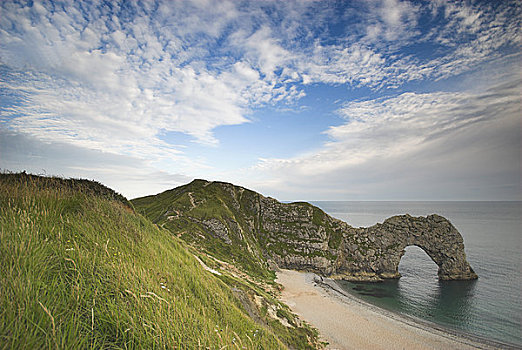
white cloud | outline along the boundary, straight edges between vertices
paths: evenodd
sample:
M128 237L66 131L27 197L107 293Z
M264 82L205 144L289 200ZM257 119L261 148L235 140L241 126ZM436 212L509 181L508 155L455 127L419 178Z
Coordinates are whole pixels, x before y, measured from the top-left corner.
M384 0L361 2L367 6L353 10L348 14L359 19L346 34L343 41L325 44L315 41L313 48L306 48L296 59L296 70L302 74L304 84L319 82L341 84L347 83L354 86L367 86L374 88L398 87L407 82L431 79L440 80L472 70L482 64L496 59L505 54L501 48L511 48L519 51L522 40L519 19L522 13L520 4L509 2L498 3L494 9L490 4L473 5L440 1L436 1L423 8L406 1ZM423 32L419 21L422 15L434 22L431 30ZM418 54L414 45L421 43L431 45L429 55ZM433 21L443 11L445 19L441 21Z
M186 61L198 53L183 49L184 39L162 28L155 30L161 23L148 23L147 17L138 17L124 24L104 9L94 6L88 10L94 18L88 23L74 16L76 4L65 4L65 10L50 11L37 2L34 8L5 4L10 7L1 23L0 40L0 59L12 69L19 69L19 79L4 82L3 88L24 93L20 98L26 101L16 108L4 110L3 115L10 119L9 125L13 130L29 133L41 139L59 140L90 148L145 157L167 157L178 152L157 137L163 131L178 131L194 136L198 141L213 144L218 141L212 136L212 129L220 125L240 124L248 120L244 117L250 100L258 98L270 100L269 86L258 77L238 74L231 76L237 65L221 72L199 67L197 63L181 66L178 60ZM218 35L219 29L215 21L210 21L215 28L196 25L207 34ZM217 6L226 12L228 6ZM249 95L252 86L254 93Z
M358 86L366 86L375 87L383 85L383 80L387 77L386 59L378 53L366 47L356 44L349 47L331 46L324 46L317 44L310 59L302 58L299 63L299 70L303 75L303 83L307 84L311 83L342 84L350 84Z
M263 26L251 35L243 40L238 40L237 45L242 48L246 48L246 57L252 61L255 61L257 66L260 68L261 73L271 80L275 78L275 71L287 65L287 62L291 61L292 57L292 54L286 50L276 41L270 28ZM235 39L240 39L236 37Z
M0 21L0 60L12 70L19 70L21 79L14 79L3 84L4 88L24 93L19 98L25 101L14 109L4 109L3 114L12 130L29 133L42 139L60 140L86 147L121 153L125 150L134 155L162 157L177 153L176 149L160 141L158 134L170 131L185 133L206 144L218 144L211 131L218 126L245 123L251 107L259 104L299 99L304 93L295 86L289 86L274 72L286 66L292 54L281 46L269 27L265 26L255 30L241 21L241 15L233 2L159 3L159 7L152 17L150 7L132 4L131 18L116 18L105 5L83 4L81 14L77 2L64 2L63 8L37 3L33 7L4 3L6 15ZM215 43L231 25L234 29L229 34L228 44L237 39L240 45L234 44L241 56L237 59L231 59L228 48L221 48Z
M421 7L406 1L392 0L382 0L380 1L365 1L369 8L366 27L366 36L363 40L368 41L375 45L381 45L385 46L394 45L398 42L404 45L409 39L418 35L417 24Z
M443 12L446 20L443 25L436 25L427 36L447 49L438 57L420 63L413 69L422 72L421 77L443 79L476 68L479 64L492 61L506 54L500 49L510 47L519 53L522 40L520 29L520 17L522 13L522 8L519 3L510 1L496 3L496 9L491 8L493 4L484 3L478 4L456 3L441 1L435 1L430 4L435 17L438 12Z
M521 192L519 180L520 166L520 106L522 102L519 93L522 79L518 78L509 82L497 85L480 92L465 92L405 93L395 97L348 103L338 111L347 122L326 130L331 139L318 150L291 159L263 159L240 181L268 193L276 193L282 198L298 200L303 188L308 188L308 199L334 198L341 199L353 198L406 199L432 198L443 199L480 199L488 195L497 195L496 199L518 199Z

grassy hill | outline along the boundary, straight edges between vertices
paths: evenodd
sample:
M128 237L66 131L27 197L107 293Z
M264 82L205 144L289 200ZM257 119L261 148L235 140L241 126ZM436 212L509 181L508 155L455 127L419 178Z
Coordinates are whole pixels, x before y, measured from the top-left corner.
M144 197L132 200L138 211L155 223L167 229L177 236L190 243L195 243L198 248L207 252L214 257L235 264L251 276L269 283L275 279L275 274L268 267L261 248L258 236L253 233L254 227L258 226L256 211L251 204L259 201L259 195L255 192L241 188L241 194L237 192L238 187L224 183L214 182L210 183L204 180L195 180L188 184L156 195Z
M229 272L214 274L204 269L203 261L210 265L217 263L205 254L189 247L181 240L137 213L126 199L100 184L88 181L38 177L25 174L0 174L0 349L80 348L137 349L169 348L176 349L283 349L288 347L302 349L319 347L317 333L301 323L275 298L276 288L255 283L232 265ZM268 281L271 276L265 270L259 274ZM155 204L152 200L147 210L152 214ZM184 205L191 206L191 198L186 196ZM248 242L254 250L257 242ZM194 228L187 224L185 231Z
M283 203L242 187L223 182L211 182L203 180L195 180L190 183L156 195L133 199L132 202L137 210L159 226L167 229L199 250L219 259L238 266L255 279L269 283L273 282L275 265L326 274L334 270L335 263L340 254L340 246L344 231L349 233L350 226L325 214L322 210L308 203Z

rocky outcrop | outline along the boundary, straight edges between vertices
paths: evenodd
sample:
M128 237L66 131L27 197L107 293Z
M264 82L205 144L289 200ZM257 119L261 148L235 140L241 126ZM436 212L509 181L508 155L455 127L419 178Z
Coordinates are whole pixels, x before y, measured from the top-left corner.
M356 229L354 234L344 236L337 273L355 279L361 275L362 279L381 278L399 278L398 265L406 247L414 245L424 250L427 254L439 267L438 274L440 280L463 280L476 279L477 277L467 261L465 256L463 238L454 226L446 219L438 215L432 215L425 217L413 217L409 215L401 215L387 219L384 223L375 225L368 228Z
M228 234L228 228L219 219L215 218L211 218L207 220L202 220L201 223L212 235L223 240L226 244L232 244L232 242L229 237Z
M375 281L390 278L399 278L398 265L406 247L415 245L423 249L439 267L438 275L440 280L466 280L478 278L466 259L462 236L448 220L438 215L423 217L413 217L409 215L394 216L379 224L366 228L355 228L340 220L333 218L309 203L282 203L249 190L226 183L196 180L190 184L158 195L156 200L169 202L163 214L145 210L151 217L159 217L159 224L168 217L167 229L185 233L184 237L204 246L210 251L218 252L221 244L226 254L233 254L235 259L247 259L245 265L275 263L282 268L312 271L325 276L350 280ZM138 209L146 200L138 199L133 202ZM177 217L167 216L173 211L179 213ZM185 236L188 231L193 232L191 236ZM148 204L152 197L145 197ZM158 208L157 203L149 207Z
M420 247L439 267L438 275L440 280L468 280L477 278L465 257L463 238L454 226L446 219L438 215L432 215L425 217L413 217L409 215L394 216L382 223L366 228L355 228L342 221L334 219L312 205L305 203L283 204L272 199L260 198L260 208L262 223L259 231L265 234L268 242L265 249L281 268L312 270L323 275L352 280L376 281L388 278L399 278L398 265L406 247L414 245Z

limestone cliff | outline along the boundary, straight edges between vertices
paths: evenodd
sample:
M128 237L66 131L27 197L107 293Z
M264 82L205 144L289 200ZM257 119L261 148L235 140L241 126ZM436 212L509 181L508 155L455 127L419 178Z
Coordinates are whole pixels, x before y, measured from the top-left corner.
M439 267L438 275L441 280L464 280L478 278L466 259L462 236L448 220L440 216L414 217L408 215L394 216L379 224L366 228L355 228L340 220L333 218L309 203L281 203L276 200L246 189L226 183L196 180L189 184L157 195L133 200L133 204L150 219L186 240L195 244L222 259L236 263L251 272L260 274L273 263L282 268L313 271L322 275L351 280L376 281L388 278L399 278L398 266L406 246L415 245L423 249Z

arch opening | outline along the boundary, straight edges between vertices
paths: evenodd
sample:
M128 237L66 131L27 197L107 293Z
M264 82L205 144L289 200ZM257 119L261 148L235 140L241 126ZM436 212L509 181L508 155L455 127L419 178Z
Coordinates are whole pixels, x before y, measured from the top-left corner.
M438 273L439 267L426 251L420 247L415 245L409 245L404 250L405 252L400 259L398 267L398 271L402 277L401 280L408 279L438 279Z

